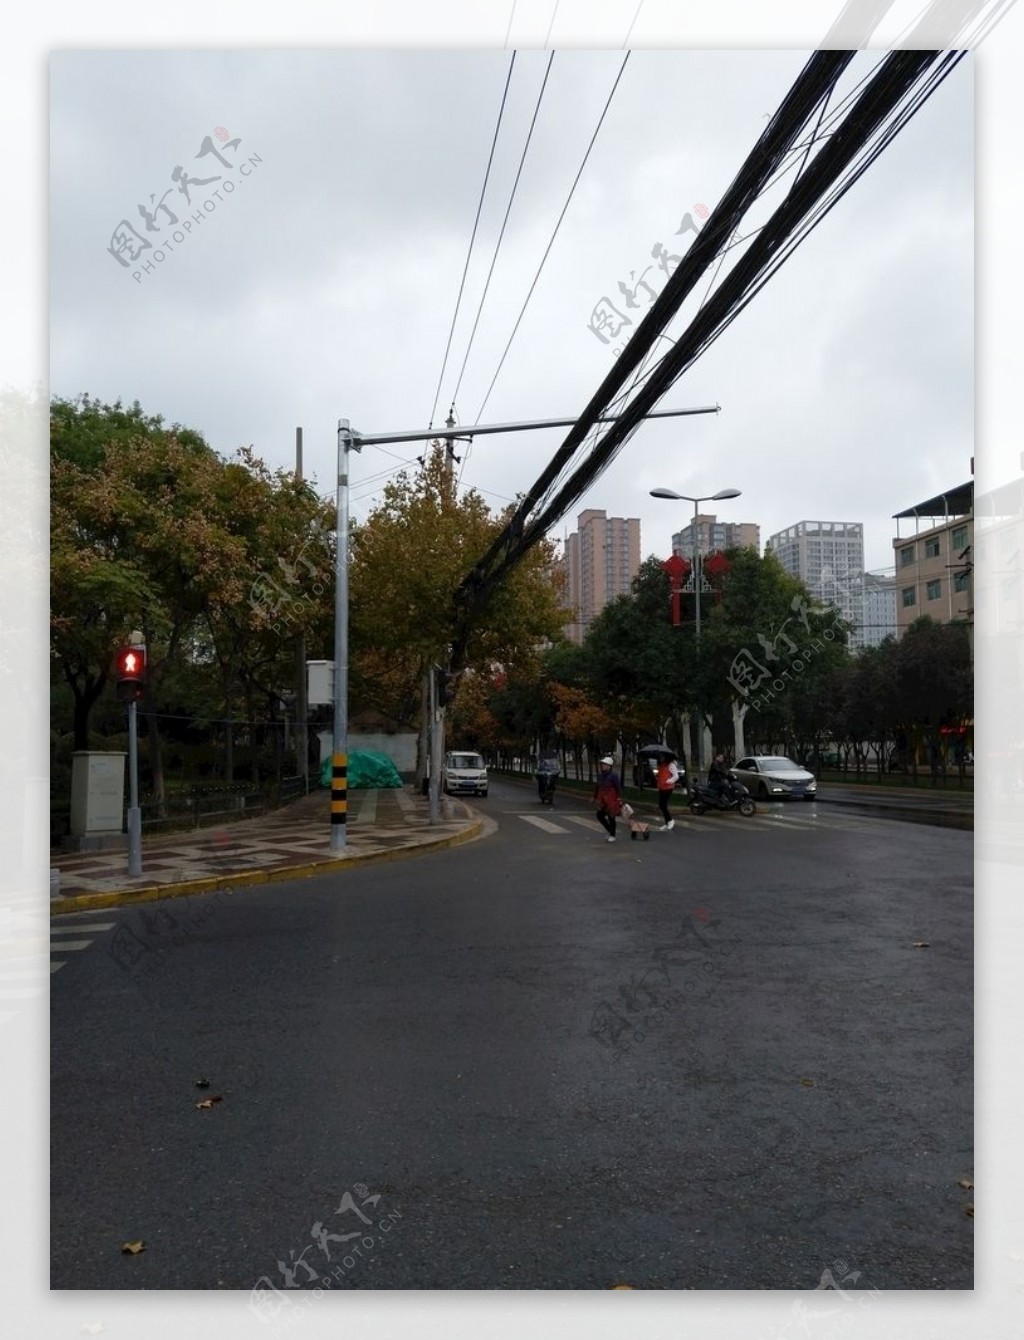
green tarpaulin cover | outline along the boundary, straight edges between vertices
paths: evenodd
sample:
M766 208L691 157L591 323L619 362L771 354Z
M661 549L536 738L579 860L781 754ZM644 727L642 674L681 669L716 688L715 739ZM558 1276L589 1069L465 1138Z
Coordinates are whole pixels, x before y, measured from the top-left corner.
M362 789L403 787L404 783L392 760L387 755L374 751L363 750L348 753L347 781L349 790ZM332 760L329 755L321 764L320 783L323 787L330 788L332 779Z

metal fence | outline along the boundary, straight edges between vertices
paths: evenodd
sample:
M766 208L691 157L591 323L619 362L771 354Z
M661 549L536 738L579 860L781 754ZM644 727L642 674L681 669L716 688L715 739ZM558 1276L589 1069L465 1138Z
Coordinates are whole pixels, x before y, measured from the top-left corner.
M305 780L302 776L282 779L271 791L256 787L249 783L201 783L170 793L161 805L152 797L140 796L142 831L153 833L196 829L213 822L232 822L250 818L294 801L305 794ZM69 805L50 805L50 846L55 849L69 833L71 809Z

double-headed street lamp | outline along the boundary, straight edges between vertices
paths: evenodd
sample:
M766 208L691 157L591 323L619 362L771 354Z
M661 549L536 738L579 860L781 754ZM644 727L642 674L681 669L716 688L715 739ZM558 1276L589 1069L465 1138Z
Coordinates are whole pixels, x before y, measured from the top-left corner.
M741 490L729 488L704 497L691 497L666 488L658 488L650 491L650 496L662 499L691 501L694 505L693 536L693 584L695 596L695 645L698 663L701 631L701 592L704 581L701 562L698 516L699 504L705 501L718 501L735 498L741 495ZM698 707L697 716L696 763L698 780L702 777L703 768L703 718Z

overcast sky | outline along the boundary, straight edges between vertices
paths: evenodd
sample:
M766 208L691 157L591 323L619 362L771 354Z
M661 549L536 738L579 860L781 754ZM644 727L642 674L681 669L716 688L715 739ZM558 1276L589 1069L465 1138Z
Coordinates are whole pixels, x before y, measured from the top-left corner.
M146 410L195 427L223 454L250 442L271 465L293 465L295 426L304 426L306 473L332 489L338 417L369 434L428 426L510 56L509 51L56 52L51 59L51 393L140 401ZM664 555L693 508L650 499L659 484L693 496L735 486L744 496L719 508L720 518L760 523L762 538L802 518L864 522L868 568L892 565L893 513L969 478L973 443L973 69L968 57L718 342L673 388L661 407L721 404L721 415L646 424L558 528L559 536L585 506L642 518L642 553ZM715 206L806 60L804 51L633 51L481 422L576 416L613 364L613 352L587 326L602 296L628 315L618 283L663 284L652 251L659 242L678 256L694 238L680 223ZM558 51L455 407L459 424L474 422L622 61L620 51ZM531 50L518 55L435 424L445 420L550 52ZM562 438L557 430L477 439L463 461L462 478L498 507L532 482ZM353 464L353 513L365 517L389 472L423 447L368 448ZM107 248L122 219L153 246L123 267ZM862 52L841 87L847 90L882 57ZM171 175L180 166L193 179L190 208ZM651 299L641 287L632 314L639 322ZM150 209L156 231L148 231L138 205Z
M520 56L450 375L437 412L443 420L546 60L545 45L560 48L457 409L461 422L474 419L621 60L620 45L636 47L485 417L491 420L578 413L611 365L611 353L585 328L593 305L672 238L684 212L717 202L804 60L840 13L873 33L863 69L920 14L925 1L724 0L708 6L659 0L346 0L234 5L182 0L167 8L49 0L17 9L0 44L6 207L0 214L5 319L0 325L0 381L22 393L46 382L47 297L52 319L51 390L127 399L200 428L222 452L252 441L270 461L291 465L295 425L305 427L308 465L330 486L338 417L368 431L420 425L429 417L508 59L501 43L535 49ZM978 484L983 491L1019 480L1024 182L1019 143L1024 4L992 4L1008 14L665 403L721 403L720 418L646 426L581 504L642 517L645 552L663 552L684 517L646 497L658 483L701 494L731 484L744 492L727 515L760 522L764 534L803 517L865 521L870 566L890 562L891 513L968 476L971 441L972 66L976 66L978 129ZM1019 868L982 805L978 848L980 1079L1001 1100L979 1105L980 1147L998 1153L979 1250L978 1289L954 1309L941 1293L873 1302L848 1333L955 1339L965 1333L1012 1335L1020 1276L1020 1068L1001 1064L1017 1040L1022 944ZM4 1300L18 1334L221 1337L253 1334L243 1298L179 1296L46 1294L46 994L0 1010L4 1072L18 1091L4 1169L11 1191L7 1257L31 1261ZM47 657L45 423L35 433L16 423L0 501L6 550L0 590L0 659L8 705L1 831L0 913L45 889ZM592 1339L622 1332L609 1305L542 1298L345 1298L349 1330L470 1337L536 1331ZM204 177L193 155L218 125L263 161L142 286L106 252L116 225L170 186L175 165ZM979 757L1009 785L1000 704L1022 694L1020 628L992 637L994 600L979 614ZM685 1320L723 1340L786 1330L792 1299L719 1291L686 1299ZM498 503L532 481L559 438L478 439L464 475ZM680 1335L680 1302L669 1295L644 1300L645 1333L660 1340ZM962 5L933 3L940 46L957 45ZM311 1337L336 1331L336 1312L324 1303L302 1325ZM361 479L399 463L369 449L354 467ZM819 1243L822 1265L845 1245ZM491 50L447 56L446 46Z

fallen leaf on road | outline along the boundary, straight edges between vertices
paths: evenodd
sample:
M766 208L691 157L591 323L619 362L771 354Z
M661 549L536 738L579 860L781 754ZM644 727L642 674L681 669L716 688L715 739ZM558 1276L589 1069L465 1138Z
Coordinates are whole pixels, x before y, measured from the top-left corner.
M964 1190L974 1190L974 1185L972 1180L965 1178L957 1180L957 1185Z
M195 1080L195 1088L205 1089L210 1087L211 1081L205 1078L199 1078Z
M201 1100L195 1104L196 1108L200 1110L210 1109L215 1104L223 1101L223 1095L217 1095L207 1099Z
M632 1290L634 1286L626 1284L616 1284L610 1287L611 1289L616 1290Z
M914 942L912 947L919 948L923 948L930 947L930 942Z
M800 1081L801 1084L806 1087L815 1087L815 1082L813 1079L806 1077L802 1077Z
M964 1211L967 1216L973 1218L974 1216L974 1207L973 1203L969 1203L964 1207Z
M137 1240L135 1241L125 1242L122 1246L121 1250L122 1254L130 1254L135 1255L145 1250L145 1244L143 1240Z

